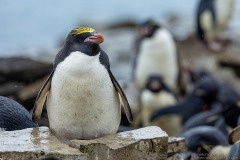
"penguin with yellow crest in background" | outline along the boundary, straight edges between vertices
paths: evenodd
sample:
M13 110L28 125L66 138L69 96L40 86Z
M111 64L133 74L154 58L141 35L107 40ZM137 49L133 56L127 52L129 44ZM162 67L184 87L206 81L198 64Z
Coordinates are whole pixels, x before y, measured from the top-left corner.
M91 28L76 28L70 32L66 39L64 46L56 56L52 72L40 91L36 100L33 115L33 120L36 120L40 118L44 103L46 103L50 128L56 136L65 141L73 139L91 139L100 137L105 135L117 133L121 118L120 97L123 104L129 122L133 121L130 107L127 99L119 84L114 77L110 69L110 65L108 55L100 48L100 44L104 41L104 37Z
M173 136L178 136L180 133L181 129L181 120L180 116L176 115L171 115L163 116L159 118L154 121L151 121L151 115L156 111L162 108L168 107L176 104L177 100L174 93L171 90L164 82L162 77L155 75L151 75L148 79L145 87L140 94L140 111L138 115L137 115L133 124L135 128L136 127L142 126L144 127L154 125L161 127L168 135Z
M156 75L160 76L164 78L164 83L166 83L172 90L176 90L178 85L180 72L179 55L176 45L172 36L170 32L166 29L153 20L150 19L140 25L140 37L137 43L137 54L133 68L133 77L136 85L140 90L144 88L147 82L148 78L152 75Z
M197 20L196 28L197 26L197 34L200 40L202 40L207 46L210 50L215 51L220 51L224 48L223 37L221 37L221 33L226 29L228 23L233 11L234 4L234 0L200 0L199 5L198 3L196 22Z

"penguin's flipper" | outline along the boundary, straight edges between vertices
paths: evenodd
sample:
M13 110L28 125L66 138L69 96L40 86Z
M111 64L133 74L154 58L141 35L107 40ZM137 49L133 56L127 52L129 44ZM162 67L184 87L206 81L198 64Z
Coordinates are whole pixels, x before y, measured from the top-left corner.
M51 86L51 82L54 71L55 70L53 70L44 84L39 92L37 97L35 103L33 111L32 119L35 123L36 121L36 120L40 119L43 107L45 103L48 93L50 90Z
M214 18L212 12L210 10L206 10L201 14L200 19L200 24L206 35L205 35L207 40L212 40L214 37L213 28L214 30L213 26L214 28Z
M133 118L130 106L127 99L125 94L120 86L113 75L109 69L109 73L112 83L113 83L115 88L121 97L122 103L123 101L123 105L125 112L125 113L129 122L131 123L133 120Z

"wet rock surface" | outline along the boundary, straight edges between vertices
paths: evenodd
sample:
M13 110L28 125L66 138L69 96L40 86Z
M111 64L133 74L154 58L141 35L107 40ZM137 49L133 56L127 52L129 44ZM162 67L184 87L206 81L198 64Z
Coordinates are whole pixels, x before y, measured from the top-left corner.
M76 160L85 160L87 159L87 155L79 152L79 150L77 149L72 148L67 145L62 143L59 141L52 135L47 127L39 127L41 128L30 129L32 128L16 131L0 131L0 159L7 160L19 159L20 160L28 160L37 159L41 160L48 159L65 160L69 159Z
M44 160L51 159L58 160L62 160L66 159L71 160L90 160L94 159L99 160L107 160L105 159L114 160L139 160L143 159L148 160L157 160L166 159L169 151L176 153L185 150L183 146L184 141L183 139L173 138L168 139L168 135L158 127L152 126L153 127L148 127L107 136L96 139L90 140L72 140L70 143L71 148L68 145L61 142L55 137L51 134L50 130L46 127L41 127L33 129L32 128L16 131L0 131L0 159L7 160L18 159L31 160L29 159ZM172 148L174 145L174 149Z

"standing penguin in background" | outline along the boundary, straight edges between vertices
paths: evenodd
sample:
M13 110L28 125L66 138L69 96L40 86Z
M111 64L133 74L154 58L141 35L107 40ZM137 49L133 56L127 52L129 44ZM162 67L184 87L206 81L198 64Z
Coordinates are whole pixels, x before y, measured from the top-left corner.
M196 24L198 37L205 43L210 50L215 51L219 51L223 49L224 48L222 39L220 35L226 28L229 20L233 11L234 0L200 0L197 11L197 26Z
M142 126L145 127L153 125L156 125L160 127L170 135L173 136L173 135L177 136L180 132L180 123L179 116L176 119L176 116L164 116L163 118L153 122L150 121L151 117L151 116L156 110L173 105L177 103L177 100L174 93L171 90L164 82L162 77L154 75L151 75L149 78L145 87L142 91L140 95L140 106L141 106L139 114L135 119L134 123L135 121L134 127L138 127Z
M46 100L46 103L50 128L53 133L62 140L65 141L73 139L91 139L110 134L116 133L120 123L121 115L119 94L120 96L129 122L132 122L132 114L126 97L120 86L114 77L110 70L109 60L107 54L100 48L100 44L104 41L104 37L91 28L76 28L70 32L66 39L64 46L56 56L54 63L54 67L52 72L40 91L36 101L33 113L33 119L35 120L40 118L43 106Z
M179 64L179 57L177 49L173 38L169 31L162 27L153 20L148 20L142 24L141 23L140 30L140 38L137 45L137 54L133 68L133 75L135 82L136 86L140 89L144 88L150 75L158 75L163 77L166 83L170 88L174 90L176 89L179 78L180 69Z

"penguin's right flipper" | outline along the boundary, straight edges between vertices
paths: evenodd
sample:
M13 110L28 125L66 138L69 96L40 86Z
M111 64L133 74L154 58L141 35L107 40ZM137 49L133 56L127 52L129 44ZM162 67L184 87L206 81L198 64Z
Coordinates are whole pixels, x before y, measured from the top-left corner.
M37 97L35 103L33 111L32 119L35 123L36 121L36 120L40 119L42 112L43 107L45 103L46 99L51 87L51 83L52 77L54 73L54 70L53 70L46 81L43 86L39 92Z
M118 83L113 75L109 69L109 74L112 82L116 90L120 96L123 103L123 107L126 115L129 122L132 123L133 119L133 118L132 114L131 109L126 96L122 89Z
M214 35L213 32L214 22L214 18L211 11L209 10L205 10L200 16L200 24L205 33L205 37L207 40L211 40L212 39Z

